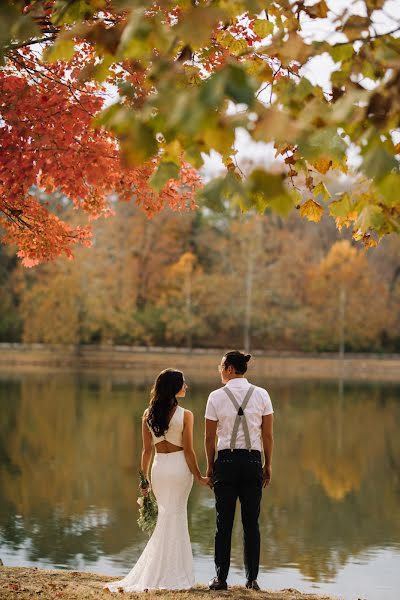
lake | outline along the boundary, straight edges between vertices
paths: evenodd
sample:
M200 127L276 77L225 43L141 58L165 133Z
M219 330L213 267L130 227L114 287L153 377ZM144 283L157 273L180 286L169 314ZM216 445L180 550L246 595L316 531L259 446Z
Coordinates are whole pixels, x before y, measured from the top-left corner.
M273 479L263 498L260 523L262 544L259 584L268 589L294 588L304 591L324 592L348 599L398 600L400 594L400 384L269 381L258 378L253 382L268 388L275 410L275 446ZM141 448L141 415L148 402L150 381L132 373L41 373L0 374L0 556L6 566L30 566L93 571L113 575L125 575L141 553L147 539L137 526L138 473ZM189 519L197 582L206 583L213 575L214 500L212 492L195 484L189 500ZM215 382L188 379L190 388L184 404L195 413L195 447L203 471L203 415L208 392L219 384L216 372ZM242 540L238 510L235 523L230 583L243 583Z

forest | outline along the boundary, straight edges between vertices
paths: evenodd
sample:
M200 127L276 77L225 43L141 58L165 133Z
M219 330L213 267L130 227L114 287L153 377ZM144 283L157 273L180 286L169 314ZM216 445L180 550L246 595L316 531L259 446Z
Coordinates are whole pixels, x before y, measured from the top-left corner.
M165 210L150 220L134 203L117 203L114 216L94 221L92 248L77 248L74 261L64 258L29 269L24 268L10 247L2 246L0 257L0 341L78 344L114 344L221 348L231 346L268 351L400 352L400 238L394 235L383 239L377 248L367 249L352 240L349 230L338 231L328 216L317 224L304 220L295 212L285 220L270 211L262 215L250 211L244 214L230 210L220 213L206 209L181 211ZM64 218L73 223L77 215L66 205Z

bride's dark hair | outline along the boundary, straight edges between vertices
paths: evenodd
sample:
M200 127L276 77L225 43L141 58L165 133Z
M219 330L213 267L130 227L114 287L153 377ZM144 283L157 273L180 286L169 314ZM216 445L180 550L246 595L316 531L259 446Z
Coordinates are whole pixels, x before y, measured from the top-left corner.
M164 435L168 429L169 423L169 418L171 411L177 404L176 394L182 389L184 382L184 377L182 372L174 369L164 369L158 376L151 390L151 395L147 417L147 423L157 437Z

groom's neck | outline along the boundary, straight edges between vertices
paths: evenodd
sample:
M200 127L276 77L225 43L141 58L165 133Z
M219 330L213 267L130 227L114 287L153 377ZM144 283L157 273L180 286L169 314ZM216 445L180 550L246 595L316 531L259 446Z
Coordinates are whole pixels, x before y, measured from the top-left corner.
M226 379L226 384L229 380L230 381L234 379L240 378L244 378L244 375L239 375L235 374L231 376L228 376Z

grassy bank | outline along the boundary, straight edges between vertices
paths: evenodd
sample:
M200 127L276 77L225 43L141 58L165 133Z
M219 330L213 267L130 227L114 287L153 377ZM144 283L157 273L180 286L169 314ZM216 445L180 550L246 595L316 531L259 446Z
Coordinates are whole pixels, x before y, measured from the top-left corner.
M0 344L0 369L7 370L47 368L51 369L118 370L128 371L152 379L157 371L169 366L183 369L188 376L201 374L202 379L216 380L217 376L216 370L224 350L208 349L195 349L190 352L186 349L178 348L153 348L122 346L73 346L63 345L51 346L39 344ZM249 375L266 378L309 379L333 379L400 382L400 355L347 354L344 359L340 359L337 354L275 353L266 353L255 351L249 367Z
M103 591L103 583L119 578L83 572L76 572L57 570L45 570L34 568L8 567L0 567L0 598L10 600L30 600L34 598L40 598L44 600L89 600L104 599L112 597L110 592ZM247 590L243 587L234 586L225 592L210 592L205 586L198 586L189 591L179 592L124 593L124 597L148 600L186 600L190 598L196 600L224 599L228 600L250 600L254 599L265 600L334 600L326 596L320 596L312 594L303 594L296 590L290 589L275 591L269 591L256 592Z

